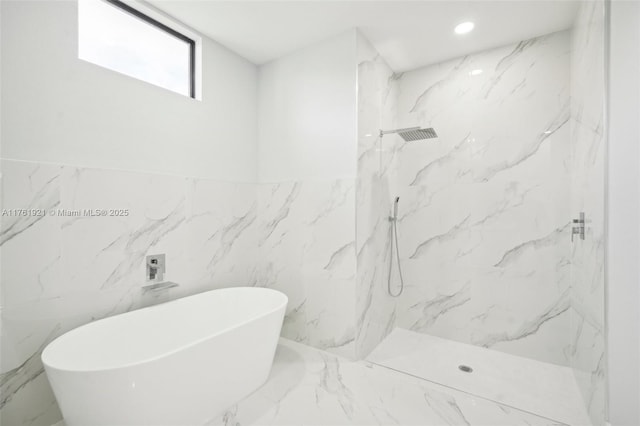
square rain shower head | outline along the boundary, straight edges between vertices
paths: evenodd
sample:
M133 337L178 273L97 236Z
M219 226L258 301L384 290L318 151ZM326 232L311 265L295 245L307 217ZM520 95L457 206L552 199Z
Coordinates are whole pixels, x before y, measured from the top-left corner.
M399 135L407 142L412 141L424 140L425 139L437 138L438 136L433 128L426 128L422 129L408 129L404 131L398 131Z

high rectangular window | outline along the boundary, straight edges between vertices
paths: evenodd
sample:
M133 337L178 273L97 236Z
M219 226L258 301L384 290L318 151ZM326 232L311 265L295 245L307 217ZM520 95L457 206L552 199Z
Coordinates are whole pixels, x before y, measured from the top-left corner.
M165 24L118 0L80 0L78 4L79 32L79 58L101 66L190 97L195 98L195 41Z

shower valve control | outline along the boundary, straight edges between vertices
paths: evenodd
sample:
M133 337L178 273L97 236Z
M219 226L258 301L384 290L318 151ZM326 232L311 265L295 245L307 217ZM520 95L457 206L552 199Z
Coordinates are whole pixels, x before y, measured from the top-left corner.
M585 216L584 212L580 212L579 218L572 221L573 225L571 229L571 241L573 242L576 235L582 240L586 239L585 238Z
M162 281L165 270L166 272L165 254L159 254L157 255L150 255L146 257L146 277L147 281Z

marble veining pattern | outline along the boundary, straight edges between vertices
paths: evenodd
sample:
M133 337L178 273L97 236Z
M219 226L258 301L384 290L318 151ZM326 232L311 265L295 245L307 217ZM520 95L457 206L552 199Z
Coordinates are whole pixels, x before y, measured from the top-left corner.
M606 142L604 130L605 104L605 32L605 7L603 0L581 2L571 41L573 53L571 67L571 158L572 176L571 213L576 219L581 211L586 215L586 234L584 240L577 239L571 248L571 290L570 294L571 346L568 350L570 360L593 424L602 426L606 418L605 285L604 275L605 207L605 158Z
M341 358L363 358L397 326L574 368L595 425L604 420L603 228L603 121L599 91L584 88L598 87L602 17L598 2L585 2L574 34L561 32L396 75L361 34L357 35L358 91L357 178L254 184L2 160L2 208L75 209L128 209L129 215L94 218L59 215L2 218L1 251L0 418L9 424L50 425L61 417L38 358L45 343L68 330L96 319L204 290L231 286L254 285L276 288L290 297L282 335L332 353L317 352L284 340L276 370L283 382L229 410L212 424L300 424L301 419L314 424L417 424L427 419L434 424L553 424L546 420L497 404L490 404L398 377ZM400 196L399 237L406 292L397 300L387 295L391 236L388 218L394 196ZM159 295L143 295L144 255L167 253L167 279L180 282L181 287ZM417 126L434 127L440 138L406 144L397 136L378 137L379 129ZM569 219L579 211L587 211L590 219L586 241L569 246ZM569 76L570 57L574 68L590 72ZM392 288L398 287L397 264L392 269ZM484 70L480 76L469 75L475 68ZM33 260L24 268L25 257Z
M283 291L291 298L283 334L308 344L351 357L355 357L355 181L347 179L269 184L229 183L184 177L40 164L3 160L3 207L57 210L59 214L34 217L3 217L2 258L2 362L0 376L2 395L1 417L10 424L50 424L60 416L38 357L46 343L66 331L91 321L148 305L215 288L252 285L269 286ZM181 286L156 295L143 293L145 255L165 252L167 260L166 279L178 282ZM85 209L120 209L128 211L126 215L98 217L77 216L70 213ZM33 259L30 268L23 268L26 256Z
M266 384L251 395L207 422L205 426L297 425L359 425L363 426L380 425L410 425L439 426L443 425L498 426L526 425L537 426L561 426L565 424L502 404L478 397L369 363L350 360L306 346L284 338L280 342L270 376ZM65 426L62 421L51 426Z
M2 288L2 330L0 336L0 415L3 423L21 425L50 425L61 417L40 361L40 353L47 343L64 332L91 321L208 289L255 284L256 228L256 185L214 182L191 178L2 160L2 204L5 209L41 208L46 213L38 216L2 216ZM166 279L180 283L180 287L157 294L144 294L140 288L145 282L144 256L155 253L166 253L168 261ZM115 209L128 211L125 215L92 216L71 214L85 209Z
M273 288L284 292L290 298L283 328L283 336L288 338L354 358L356 253L355 248L355 189L353 180L343 179L331 181L300 181L258 185L258 272L256 278L257 285Z
M405 294L399 298L396 325L423 333L473 344L560 365L568 365L569 301L570 175L570 31L564 31L407 72L395 80L397 99L397 127L433 127L438 135L437 139L405 143L398 140L391 169L387 171L389 186L385 215L395 195L401 197L398 227L401 260L405 279Z
M397 136L393 135L378 137L380 129L394 129L396 125L397 77L379 54L363 36L358 33L357 44L358 69L358 148L356 208L357 287L356 298L356 353L359 358L366 356L385 336L393 328L396 318L396 301L388 296L386 288L389 268L388 248L391 242L389 222L392 176L391 172L396 161Z
M320 351L285 339L281 339L270 378L263 387L219 416L208 422L208 426L294 425L478 425L492 426L521 424L532 425L562 425L563 423L541 417L500 404L362 361L351 361L336 355Z

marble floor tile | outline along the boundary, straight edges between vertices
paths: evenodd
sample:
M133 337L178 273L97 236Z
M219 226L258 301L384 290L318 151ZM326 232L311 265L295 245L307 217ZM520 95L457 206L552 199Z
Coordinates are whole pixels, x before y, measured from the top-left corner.
M396 328L366 359L373 364L421 378L512 407L571 425L589 425L590 421L571 369L476 346ZM474 368L471 373L462 372L459 368L460 364Z
M562 423L456 390L364 361L353 361L281 337L269 379L262 387L226 411L207 422L205 426L256 426L260 425L287 426L313 425L324 426L351 425L367 426L374 425L415 425L432 426L449 425L482 426L547 425L568 426ZM65 426L63 421L52 426Z
M490 425L562 425L557 422L455 390L363 361L352 361L285 339L281 339L270 378L264 386L207 424L209 426L290 425Z

